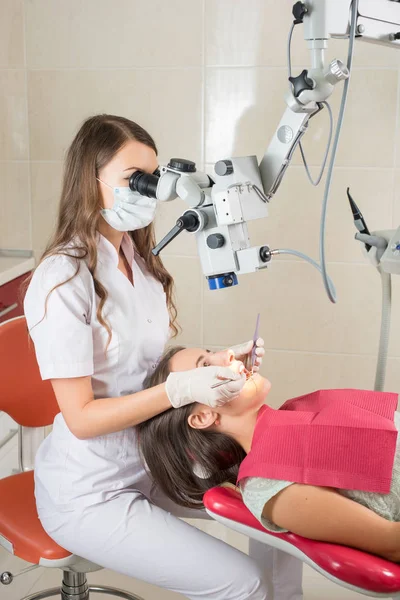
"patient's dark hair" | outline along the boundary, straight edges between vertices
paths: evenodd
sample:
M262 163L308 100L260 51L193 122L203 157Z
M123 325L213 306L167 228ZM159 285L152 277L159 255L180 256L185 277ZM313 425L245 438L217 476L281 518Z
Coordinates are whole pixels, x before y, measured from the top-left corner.
M208 489L226 482L235 484L239 465L245 457L245 453L241 446L230 436L211 430L195 430L188 425L188 418L193 409L193 404L178 408L172 408L138 425L139 447L143 458L154 481L172 501L181 506L199 509L203 508L203 495ZM160 360L156 369L145 381L144 387L149 388L165 382L170 372L169 362L172 357L185 347L177 346L168 350ZM198 477L193 470L196 462L196 468L204 472L206 478Z

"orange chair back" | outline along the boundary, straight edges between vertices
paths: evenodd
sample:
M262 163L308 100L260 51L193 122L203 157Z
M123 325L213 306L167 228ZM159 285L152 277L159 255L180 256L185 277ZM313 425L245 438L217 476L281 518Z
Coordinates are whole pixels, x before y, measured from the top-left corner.
M42 381L36 359L33 341L30 340L25 317L18 317L0 324L0 411L5 412L20 425L27 427L41 427L51 425L56 414L60 412L50 381Z

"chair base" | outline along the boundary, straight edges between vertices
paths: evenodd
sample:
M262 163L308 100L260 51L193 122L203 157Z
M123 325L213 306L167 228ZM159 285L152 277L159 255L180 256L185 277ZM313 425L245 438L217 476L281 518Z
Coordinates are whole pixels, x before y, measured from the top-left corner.
M85 573L76 573L64 570L62 586L48 589L24 597L20 600L43 600L54 596L58 596L60 600L89 600L90 596L90 592L106 594L126 600L144 600L143 598L125 591L116 588L105 586L88 586Z

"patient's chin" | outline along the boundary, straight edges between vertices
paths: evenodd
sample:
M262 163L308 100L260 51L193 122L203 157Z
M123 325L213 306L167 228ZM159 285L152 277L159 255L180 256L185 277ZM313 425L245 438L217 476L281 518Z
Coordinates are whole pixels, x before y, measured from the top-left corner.
M261 395L264 397L268 394L271 388L271 382L257 373L252 376L252 377L249 381L250 384L252 382L256 389L257 393L257 395Z
M256 373L246 382L245 387L242 393L242 397L246 398L247 408L257 408L261 407L264 403L267 395L270 389L271 385L269 381Z

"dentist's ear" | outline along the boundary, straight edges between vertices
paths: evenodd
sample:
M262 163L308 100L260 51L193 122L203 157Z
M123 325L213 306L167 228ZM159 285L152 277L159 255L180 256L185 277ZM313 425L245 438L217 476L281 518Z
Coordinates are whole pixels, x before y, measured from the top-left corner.
M191 428L196 429L206 429L211 427L214 425L219 425L219 413L210 407L203 405L197 405L189 416L188 419L188 424Z

